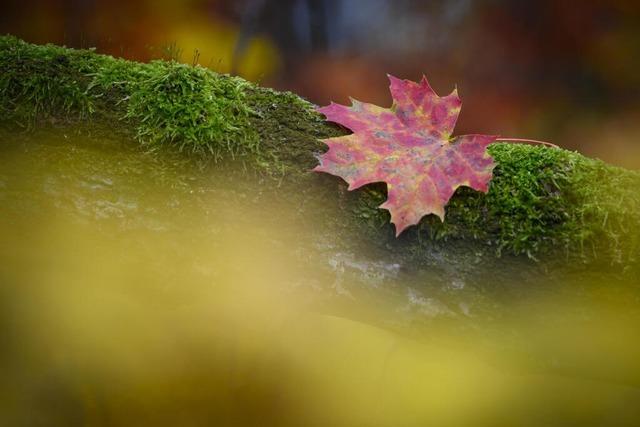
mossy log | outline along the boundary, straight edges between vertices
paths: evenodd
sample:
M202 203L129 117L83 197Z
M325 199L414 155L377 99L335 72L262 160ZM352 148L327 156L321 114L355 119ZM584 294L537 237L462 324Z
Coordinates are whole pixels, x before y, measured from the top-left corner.
M45 123L68 123L87 121L113 124L149 147L175 146L186 152L220 161L239 159L261 174L281 180L321 180L328 185L340 183L334 196L343 198L345 221L362 227L361 231L381 239L394 239L387 211L376 208L386 198L384 185L371 185L349 194L339 178L319 178L308 171L316 164L315 155L326 149L321 138L346 134L346 130L323 120L310 103L293 94L262 88L236 77L218 74L205 68L158 60L143 64L98 54L91 50L75 50L52 45L40 46L29 44L14 37L0 37L0 122L5 126L31 127ZM402 235L405 246L417 252L434 242L464 242L500 254L525 254L532 258L562 254L571 260L591 261L597 259L628 266L636 264L640 249L640 174L560 149L500 143L488 148L498 164L487 195L460 187L447 207L445 223L431 215Z

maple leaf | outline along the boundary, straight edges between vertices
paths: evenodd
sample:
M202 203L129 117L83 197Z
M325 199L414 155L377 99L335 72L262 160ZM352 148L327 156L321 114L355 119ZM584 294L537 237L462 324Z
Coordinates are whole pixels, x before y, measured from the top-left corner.
M495 164L486 149L498 136L478 135L451 136L461 108L461 102L456 90L444 97L437 96L424 76L420 83L389 76L391 93L394 102L390 110L352 99L352 107L333 103L317 109L329 120L350 129L353 133L346 136L324 139L329 151L317 157L320 164L312 170L339 176L349 184L349 191L370 183L383 182L387 184L388 199L379 207L389 211L398 236L409 226L417 224L424 215L435 214L444 222L445 206L458 187L463 185L487 193Z

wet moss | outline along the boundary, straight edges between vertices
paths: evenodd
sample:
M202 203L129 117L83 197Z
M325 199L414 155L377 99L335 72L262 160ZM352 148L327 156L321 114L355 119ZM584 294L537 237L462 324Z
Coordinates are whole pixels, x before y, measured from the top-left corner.
M489 148L498 165L488 194L483 194L461 187L449 203L444 224L432 215L426 217L396 240L386 211L376 208L386 197L384 184L373 184L353 193L338 178L308 172L316 163L314 156L326 149L320 139L345 134L346 130L324 121L311 104L295 95L258 87L239 78L218 74L198 66L189 66L169 61L155 61L145 64L99 55L91 50L74 50L51 45L41 46L32 45L10 36L0 37L0 119L1 123L29 127L45 122L66 123L80 121L103 122L130 134L148 147L175 147L204 159L239 159L263 176L304 183L321 197L336 197L345 214L344 223L389 245L400 245L418 253L434 242L473 242L496 254L525 254L532 258L561 253L571 260L601 259L624 265L637 264L640 223L640 174L614 167L569 151L510 144L495 144Z

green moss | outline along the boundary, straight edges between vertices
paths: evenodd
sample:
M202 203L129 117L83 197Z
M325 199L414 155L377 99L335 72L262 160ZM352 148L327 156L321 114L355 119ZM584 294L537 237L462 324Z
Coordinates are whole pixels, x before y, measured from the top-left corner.
M319 139L346 134L345 130L324 121L311 104L295 95L258 87L241 79L218 74L198 66L188 66L169 61L159 61L143 64L96 54L91 50L73 50L50 45L38 47L6 35L0 39L0 121L28 127L44 121L63 123L81 120L106 123L121 122L116 128L132 134L141 142L151 147L174 146L203 158L238 158L266 175L291 180L318 191L319 197L337 197L345 215L344 221L388 244L404 245L419 253L434 242L472 241L497 253L526 254L531 257L564 254L571 259L589 260L596 258L627 265L638 262L640 222L640 175L568 151L512 144L495 144L489 148L497 163L489 193L485 195L466 188L460 188L449 203L444 224L432 215L424 218L418 227L412 227L396 242L387 211L376 208L386 197L384 185L376 184L354 192L346 192L346 187L338 178L308 172L316 162L314 156L326 149Z
M168 143L190 152L211 155L217 160L226 155L247 157L266 170L280 175L295 171L305 171L315 162L313 153L322 150L322 143L317 139L342 133L337 127L327 124L313 109L313 105L293 94L257 87L242 79L219 74L199 66L190 66L171 61L154 61L144 64L97 54L92 50L76 50L51 45L41 46L29 44L14 37L0 37L0 106L4 122L13 121L26 128L43 121L67 122L84 119L123 122L123 127L132 129L137 140L152 147Z
M31 45L13 37L1 37L0 42L0 66L4 72L0 76L0 103L4 118L28 127L41 120L67 121L95 116L126 121L135 128L135 135L140 141L153 146L166 143L194 152L205 152L219 158L226 154L236 155L259 152L259 133L248 122L252 112L247 103L246 87L250 84L241 79L220 75L199 66L189 66L170 61L154 61L147 65L96 54L90 50L72 50L51 45L43 46Z
M88 73L93 72L100 61L98 56L90 51L75 51L53 46L42 46L30 45L12 37L0 37L0 110L4 120L13 120L24 126L30 126L38 119L45 119L54 116L65 116L70 119L86 117L94 111L94 100L85 90L90 80Z
M432 215L425 217L418 226L406 233L405 239L418 241L423 246L432 241L470 240L479 242L486 247L493 247L496 253L525 254L533 258L540 255L562 253L567 259L591 261L597 259L628 265L636 263L640 248L638 233L640 226L640 174L608 165L601 161L585 157L575 152L529 145L493 144L489 149L497 164L489 191L486 195L466 187L459 188L448 205L444 223ZM350 201L352 210L369 228L384 229L390 235L389 214L376 208L387 198L383 186L372 186Z

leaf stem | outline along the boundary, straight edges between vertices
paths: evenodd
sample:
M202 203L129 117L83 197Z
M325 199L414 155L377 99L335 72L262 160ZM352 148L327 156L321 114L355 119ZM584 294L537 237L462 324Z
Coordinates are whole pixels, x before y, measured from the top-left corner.
M494 141L501 142L506 142L521 143L535 145L541 145L553 148L559 149L560 147L559 146L549 142L531 139L517 138L498 138Z

